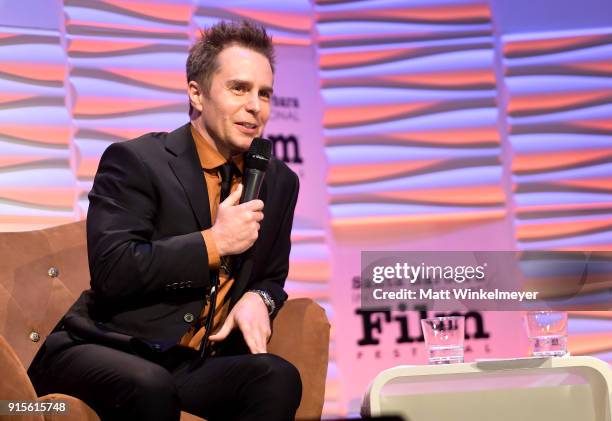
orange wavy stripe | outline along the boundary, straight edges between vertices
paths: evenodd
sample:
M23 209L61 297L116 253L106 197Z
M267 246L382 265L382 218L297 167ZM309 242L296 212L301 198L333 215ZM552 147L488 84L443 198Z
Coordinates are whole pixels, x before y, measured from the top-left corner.
M303 46L307 46L312 44L312 40L309 38L298 38L276 35L273 38L273 43L276 45L286 45Z
M22 164L33 163L46 160L49 157L39 155L17 156L9 156L5 155L0 157L0 168L5 167L21 165Z
M552 236L570 236L573 234L580 234L581 232L593 230L604 230L612 228L612 220L602 221L580 220L568 221L550 223L541 223L516 226L516 232L518 240L534 240L542 238L546 238Z
M187 84L186 83L184 71L167 71L143 69L114 69L106 69L113 73L132 79L145 82L147 83L166 88L177 89L186 89Z
M99 165L100 157L85 157L81 156L78 163L76 172L78 177L83 178L93 178L97 170Z
M330 168L327 179L328 184L335 185L339 184L354 183L372 181L383 178L390 177L406 172L411 172L426 168L431 165L444 160L426 160L424 161L417 161L373 164L373 163L346 165L335 165Z
M464 204L469 203L492 204L500 203L505 201L505 196L503 191L500 186L496 185L490 186L466 187L433 188L425 190L413 189L406 191L396 191L367 195L373 199L386 199L410 201L419 201L443 204ZM341 199L346 198L350 200L352 195L338 197ZM359 201L357 197L355 201Z
M398 224L414 223L419 224L423 223L467 221L481 220L495 218L503 218L505 214L505 210L482 210L484 211L457 212L442 214L423 214L411 215L381 216L349 217L332 219L332 228L354 228L378 226L386 226L391 228Z
M134 98L107 98L83 96L79 96L74 104L73 113L83 115L94 115L110 113L117 113L144 110L160 106L173 104L177 101L167 100L142 100Z
M577 150L558 152L545 152L526 155L516 155L512 162L512 169L514 172L533 171L542 171L562 167L575 165L599 158L612 156L612 152L606 148L601 150Z
M482 4L469 4L465 5L448 5L410 8L406 7L400 8L388 8L380 10L362 9L335 12L319 13L318 19L324 18L329 19L368 19L379 18L388 19L423 20L443 22L454 22L466 19L490 19L490 15L489 6Z
M391 137L403 140L412 140L435 143L442 145L460 145L466 143L481 143L495 141L499 143L499 130L495 127L478 127L474 128L462 128L440 129L434 129L426 131L413 131L405 133L391 135Z
M291 242L292 244L303 243L320 242L324 242L325 240L325 236L324 234L316 235L303 235L292 231L291 236Z
M387 81L403 83L411 83L433 85L442 87L451 86L459 86L473 84L495 84L495 77L492 69L477 70L470 70L447 72L433 72L425 74L405 75L396 75L382 76L381 79Z
M42 224L50 226L58 225L75 221L77 220L77 216L48 216L26 215L5 215L0 215L0 223L15 224Z
M289 13L269 10L264 11L249 9L247 10L239 8L228 8L226 10L238 15L246 17L256 20L262 23L293 30L304 31L309 31L311 28L311 20L308 14Z
M608 99L612 97L612 89L606 89L595 92L577 92L569 93L537 94L511 97L509 102L508 111L512 113L548 109L552 109L570 106L576 106L585 102L595 101L601 99Z
M404 8L389 9L373 11L364 11L368 14L372 13L376 17L393 17L398 16L407 19L419 19L432 20L442 22L452 22L467 19L490 19L490 10L488 5L482 4L448 5L440 6L421 7L412 9Z
M2 72L17 76L24 77L31 79L43 81L51 81L62 82L64 79L66 68L65 64L41 63L24 63L4 62L0 62L0 72Z
M587 179L569 180L563 180L555 184L563 186L577 187L586 188L595 188L612 189L612 177L602 178Z
M34 98L35 96L36 95L28 94L11 93L5 92L1 92L0 90L0 104L4 103L8 103L29 98Z
M11 136L42 143L49 144L53 144L68 145L72 132L72 128L65 126L37 125L32 124L27 126L25 123L23 125L7 124L0 125L0 134Z
M307 290L293 289L285 287L287 293L290 299L306 297L304 298L310 298L314 300L321 300L321 299L325 300L330 299L330 291L324 291L314 290L316 291Z
M326 282L330 279L331 273L330 267L328 262L314 261L301 261L291 260L288 276L288 279L297 281L312 282Z
M0 190L0 197L6 199L37 205L57 207L71 208L75 200L75 188L71 187L28 187L8 188L2 187Z
M338 66L357 66L381 60L389 59L418 49L402 48L396 48L383 51L344 52L334 53L321 53L319 59L319 64L322 68Z
M400 144L404 142L420 142L428 144L459 146L468 143L473 144L488 143L492 142L499 143L499 132L497 128L493 127L478 127L474 128L452 128L448 129L444 128L438 129L438 128L425 131L411 131L400 133L385 134L384 137ZM343 139L328 138L326 141L328 145L340 144L369 143L375 141L376 136L372 134L372 137L357 141L350 139L348 142Z
M612 319L612 311L572 311L567 313L571 316L574 316L582 318L605 319Z
M148 1L141 1L137 2L133 1L109 0L103 0L103 2L130 11L144 14L153 18L158 18L174 20L186 22L191 18L191 10L192 6L189 4L167 4L155 3Z
M141 47L145 47L152 44L143 42L135 42L124 40L119 41L111 40L100 40L76 38L78 39L70 39L68 45L68 52L88 52L92 53L115 52L119 52L125 50L133 49Z
M578 36L557 38L537 40L526 40L509 42L504 45L504 56L513 55L521 53L544 53L552 49L567 48L579 45L590 41L599 39L601 36L593 35L588 36Z
M416 111L426 108L436 103L435 102L427 102L400 104L382 104L360 105L340 107L329 108L325 111L323 121L324 126L358 123L365 124L368 122L377 120L383 118L392 118L399 115Z
M597 119L581 121L576 121L572 123L579 128L593 129L607 131L612 131L612 117L607 119Z
M568 349L570 353L576 355L589 354L606 351L612 349L612 332L601 332L599 333L589 333L569 335L568 340Z
M612 63L611 59L606 61L600 61L586 62L574 63L567 65L568 68L573 69L585 71L602 72L608 73L612 72Z

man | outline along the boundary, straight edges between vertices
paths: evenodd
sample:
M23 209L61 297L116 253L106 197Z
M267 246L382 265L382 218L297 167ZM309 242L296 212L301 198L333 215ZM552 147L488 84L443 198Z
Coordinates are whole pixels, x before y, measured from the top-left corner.
M282 289L288 270L291 225L298 192L298 177L283 163L273 158L270 162L259 199L240 204L242 157L254 138L261 135L269 117L273 78L273 47L264 29L248 22L218 24L203 32L203 38L192 47L187 63L188 92L190 103L190 123L170 133L151 133L134 140L111 145L103 154L89 199L87 233L91 288L80 297L44 344L28 371L39 394L58 392L80 397L104 419L176 420L181 409L211 420L292 420L302 395L299 373L289 362L265 352L270 333L270 320L288 297ZM210 332L206 332L213 280L219 278ZM204 350L209 355L202 361L203 339L211 335ZM248 258L237 257L252 248Z

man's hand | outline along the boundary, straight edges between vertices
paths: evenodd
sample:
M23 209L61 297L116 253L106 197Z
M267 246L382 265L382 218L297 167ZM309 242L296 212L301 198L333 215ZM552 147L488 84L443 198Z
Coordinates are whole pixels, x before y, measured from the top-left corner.
M238 205L243 188L241 183L236 190L232 193L219 205L215 223L211 229L211 234L215 243L218 252L220 256L233 255L239 254L250 248L258 238L258 233L260 226L259 222L263 219L263 211L264 203L257 199Z
M246 292L236 304L228 315L221 329L215 334L209 337L210 341L215 342L219 342L225 339L234 328L238 327L241 331L247 345L252 353L254 354L267 352L267 343L271 334L270 321L267 308L259 294L252 292Z

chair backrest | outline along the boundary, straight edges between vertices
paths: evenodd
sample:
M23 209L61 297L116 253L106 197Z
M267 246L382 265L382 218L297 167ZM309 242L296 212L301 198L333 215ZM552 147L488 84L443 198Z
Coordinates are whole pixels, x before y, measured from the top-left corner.
M86 248L85 221L81 221L46 229L26 232L0 233L0 333L11 345L24 367L28 367L32 359L46 337L81 292L89 287L89 273Z

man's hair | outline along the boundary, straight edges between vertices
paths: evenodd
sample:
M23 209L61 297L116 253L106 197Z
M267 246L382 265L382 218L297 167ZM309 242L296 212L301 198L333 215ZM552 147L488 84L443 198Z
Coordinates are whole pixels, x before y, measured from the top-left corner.
M267 33L264 27L250 21L242 20L238 22L222 21L200 32L201 37L190 49L186 65L187 82L196 81L207 95L210 91L213 75L219 68L217 57L225 48L235 45L244 47L260 53L268 59L273 73L275 61L272 39ZM190 103L190 115L193 110Z

